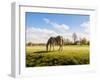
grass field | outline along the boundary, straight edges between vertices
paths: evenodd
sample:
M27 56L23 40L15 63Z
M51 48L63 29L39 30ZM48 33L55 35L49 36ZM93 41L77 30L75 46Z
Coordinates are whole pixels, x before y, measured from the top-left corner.
M87 45L80 45L82 46L78 45L68 45L70 46L65 46L63 47L63 51L58 51L58 47L56 45L55 47L55 51L51 51L47 52L45 46L26 46L26 66L28 67L43 66L53 66L68 65L74 65L89 64L90 60L89 62L89 46Z

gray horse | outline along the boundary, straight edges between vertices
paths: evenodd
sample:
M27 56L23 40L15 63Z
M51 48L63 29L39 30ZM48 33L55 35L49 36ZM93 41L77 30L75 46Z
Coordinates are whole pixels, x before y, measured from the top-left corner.
M52 47L54 52L54 47L55 45L59 45L59 51L62 51L63 49L63 37L62 36L58 36L56 37L50 37L47 42L46 46L46 50L48 51L52 51L51 50ZM48 50L49 45L50 47Z

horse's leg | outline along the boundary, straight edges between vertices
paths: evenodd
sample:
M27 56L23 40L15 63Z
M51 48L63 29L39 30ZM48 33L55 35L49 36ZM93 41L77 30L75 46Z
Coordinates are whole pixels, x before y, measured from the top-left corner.
M61 45L60 44L59 51L62 51L63 50L63 46Z
M50 45L50 52L51 50L51 43Z
M58 50L60 51L61 46L59 44L59 49Z
M61 52L63 50L63 46L61 46Z
M54 50L54 44L53 46L53 52Z
M46 45L46 51L48 51L48 45Z
M61 52L63 49L63 41L62 39L61 48Z
M60 52L62 49L62 45L60 43Z
M51 50L54 51L54 45L52 44L51 46Z

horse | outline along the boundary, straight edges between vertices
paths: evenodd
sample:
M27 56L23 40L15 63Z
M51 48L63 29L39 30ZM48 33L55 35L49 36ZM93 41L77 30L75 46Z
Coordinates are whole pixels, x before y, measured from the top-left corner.
M62 36L59 36L55 37L50 37L47 42L46 46L46 50L49 51L51 51L51 46L53 49L54 52L54 47L55 45L59 45L59 49L57 50L62 51L63 49L63 37ZM47 48L50 46L50 49Z

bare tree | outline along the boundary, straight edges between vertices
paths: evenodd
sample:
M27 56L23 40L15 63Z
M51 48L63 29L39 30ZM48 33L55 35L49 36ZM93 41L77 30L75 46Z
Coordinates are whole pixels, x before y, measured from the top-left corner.
M76 43L77 39L77 34L75 33L73 33L72 37L74 41L74 45Z

